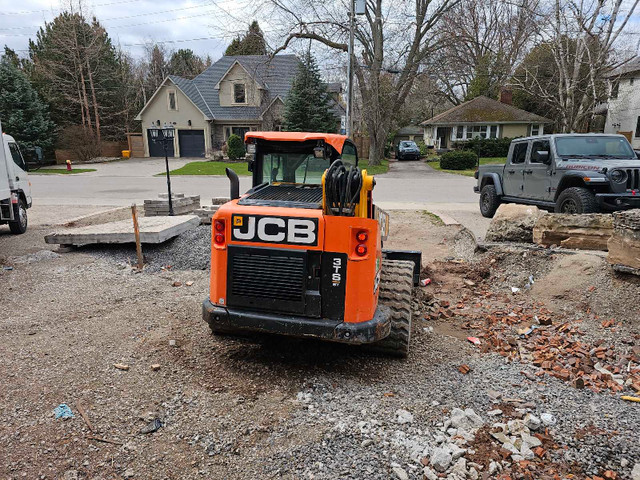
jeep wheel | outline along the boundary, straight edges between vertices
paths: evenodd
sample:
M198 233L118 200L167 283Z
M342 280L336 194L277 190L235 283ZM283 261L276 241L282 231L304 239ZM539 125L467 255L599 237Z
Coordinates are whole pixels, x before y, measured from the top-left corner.
M500 205L500 200L496 192L496 187L492 184L486 184L482 189L480 195L480 210L482 215L487 218L492 218Z
M573 214L596 213L599 211L598 203L593 192L585 188L579 187L570 187L563 191L559 196L556 202L555 209L555 213Z
M414 266L413 262L401 261L383 260L379 296L379 305L385 306L391 310L391 330L389 335L381 341L368 345L366 350L404 358L408 355L412 323L411 300L413 284L413 274Z

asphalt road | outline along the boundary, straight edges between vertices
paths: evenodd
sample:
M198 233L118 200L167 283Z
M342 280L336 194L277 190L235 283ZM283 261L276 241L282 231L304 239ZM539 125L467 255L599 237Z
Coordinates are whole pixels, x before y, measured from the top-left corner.
M125 206L133 203L142 204L145 199L157 198L158 193L167 192L166 177L154 175L164 172L164 159L134 159L105 164L83 165L77 168L96 168L96 172L74 175L38 175L36 171L31 175L33 202L38 205L74 205ZM474 178L438 172L422 162L407 162L392 162L388 174L376 175L375 202L383 208L391 210L400 209L427 210L438 214L451 221L456 220L467 226L479 236L483 236L488 223L478 214L478 196L473 192ZM229 183L225 176L172 176L172 192L200 195L202 204L208 204L212 197L229 195ZM170 169L179 168L193 159L170 159ZM241 192L250 188L250 177L240 177Z

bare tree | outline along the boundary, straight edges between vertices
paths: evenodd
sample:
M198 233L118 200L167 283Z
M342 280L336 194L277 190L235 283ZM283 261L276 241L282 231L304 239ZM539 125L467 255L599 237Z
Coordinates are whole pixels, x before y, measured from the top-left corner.
M441 47L435 27L446 12L461 0L403 0L392 2L388 0L366 0L366 15L356 20L355 36L356 42L354 70L362 103L360 107L370 140L369 165L379 164L383 158L385 145L394 117L404 104L423 63ZM309 0L305 2L290 0L272 0L282 18L280 23L288 26L283 44L274 50L274 54L286 49L294 39L310 39L339 52L348 52L347 41L349 29L348 3L340 1Z
M629 22L635 11L640 0L553 0L548 12L540 20L541 28L538 39L552 61L553 81L540 77L538 72L543 66L524 62L513 80L516 87L537 98L551 110L558 120L558 128L564 132L582 131L593 114L594 107L607 97L603 79L616 68L633 58L636 52L629 54L618 50Z
M530 45L532 36L538 27L536 22L539 0L515 0L511 3L500 0L464 0L444 15L439 29L441 41L444 46L437 54L429 58L428 70L440 94L453 104L457 104L479 95L497 96L500 88L507 83L514 71L516 64L520 62Z

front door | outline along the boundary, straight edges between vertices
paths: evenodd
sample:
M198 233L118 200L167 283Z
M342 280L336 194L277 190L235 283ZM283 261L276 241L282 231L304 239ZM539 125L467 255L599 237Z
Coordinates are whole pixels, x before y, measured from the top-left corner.
M443 149L448 148L448 140L450 136L451 128L449 127L437 127L437 148Z
M524 172L524 197L539 200L551 200L552 195L550 190L552 167L553 162L549 165L544 164L537 154L541 151L547 151L551 156L549 140L537 140L532 142L532 146L528 155L526 165Z
M505 195L519 197L523 196L524 182L524 175L525 163L529 144L526 140L521 142L514 142L511 146L508 161L505 167L503 178L504 191Z

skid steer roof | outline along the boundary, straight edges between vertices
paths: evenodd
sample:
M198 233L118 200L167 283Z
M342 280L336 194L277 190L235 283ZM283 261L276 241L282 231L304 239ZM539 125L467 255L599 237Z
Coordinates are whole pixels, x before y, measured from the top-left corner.
M325 133L297 132L284 132L274 131L272 132L247 132L245 135L245 142L249 142L250 139L259 139L269 141L274 141L285 142L289 141L294 142L302 142L316 140L322 140L333 147L337 152L341 153L343 149L344 144L348 137L344 135Z

